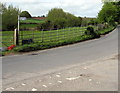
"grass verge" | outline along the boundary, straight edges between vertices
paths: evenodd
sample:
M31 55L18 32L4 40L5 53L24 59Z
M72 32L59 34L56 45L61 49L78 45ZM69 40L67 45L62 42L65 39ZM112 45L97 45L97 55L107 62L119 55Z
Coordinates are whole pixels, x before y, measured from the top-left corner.
M35 51L40 50L52 48L61 46L75 43L88 40L96 38L95 36L91 35L83 35L76 37L67 39L65 40L55 41L57 42L53 41L55 42L41 42L37 43L27 44L15 47L14 49L9 51L5 51L1 53L2 56L10 54L20 53L25 52ZM99 35L104 35L112 31L113 31L114 27L110 27L110 28L105 29L95 32Z

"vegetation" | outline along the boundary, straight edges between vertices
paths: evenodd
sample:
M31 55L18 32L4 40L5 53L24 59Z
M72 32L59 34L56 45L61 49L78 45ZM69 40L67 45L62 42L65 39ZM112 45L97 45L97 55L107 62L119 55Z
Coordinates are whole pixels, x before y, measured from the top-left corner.
M59 8L54 8L50 10L47 16L47 18L46 22L40 25L40 28L43 29L53 29L51 28L58 29L68 27L82 26L81 25L81 18L79 17L74 16L74 15L63 11L63 9Z
M115 25L115 21L116 22L120 23L120 6L119 8L120 4L120 0L119 2L104 2L104 4L101 10L98 14L98 18L99 22L104 23L106 22L111 25Z
M84 32L86 29L86 27L71 27L73 28L68 28L56 30L46 31L20 31L19 34L20 32L20 36L19 38L21 43L21 39L25 39L34 38L34 42L44 42L42 41L47 42L53 42L57 40L57 42L59 38L59 40L62 39L71 38L77 36L77 35L81 36L80 35L84 34ZM3 42L9 46L13 44L13 37L14 31L4 31L2 34L2 38Z
M18 8L14 7L11 5L8 6L8 7L4 4L0 3L0 8L1 6L0 13L1 17L2 15L2 30L10 30L8 31L13 30L17 27L17 23L18 15L20 11Z
M85 32L86 30L93 31L93 29L91 30L92 27L84 28L86 27L80 28L82 29L74 27L73 29L72 27L70 31L69 29L71 28L68 28L64 29L64 32L63 29L58 30L48 31L42 31L44 32L39 31L35 31L34 35L35 34L33 41L37 41L36 42L29 44L22 45L18 46L12 50L11 51L7 51L3 52L4 56L6 53L17 52L25 52L39 50L46 49L59 46L68 44L72 44L78 42L87 40L91 39L96 38L96 35L93 34L93 32L90 34L85 34ZM100 35L104 35L104 34L108 33L114 29L114 27L107 28L99 31L95 31L96 27L94 27L94 30L96 34L100 36ZM30 34L32 34L32 31L30 31L26 31L26 35L24 32L24 37L22 38L26 39L31 38ZM40 36L39 37L39 38L36 37ZM29 32L29 36L28 33L28 32ZM80 30L77 30L78 29Z
M20 17L32 18L31 17L31 16L29 12L27 11L23 11L20 13Z
M97 30L96 32L93 26L90 26L86 28L88 29L85 31L86 36L87 35L91 35L96 38L99 38L100 37L100 33L99 35Z
M40 20L29 18L25 20L20 20L20 30L30 30L28 31L33 30L39 30L39 25L46 22L44 21L46 20Z
M98 31L97 34L102 35L108 34L109 32L114 31L112 30L116 27L108 27L110 28L103 29Z
M88 18L84 17L83 19L82 17L82 23L81 24L82 26L93 25L97 25L98 24L98 20L95 18Z
M59 8L54 8L50 10L46 18L46 20L41 20L31 19L31 15L26 11L23 11L21 14L19 8L15 8L11 5L7 7L6 6L6 5L0 3L0 7L2 7L0 11L0 16L2 16L3 22L2 21L3 27L2 31L3 30L7 30L9 31L0 32L2 35L3 42L8 42L7 44L5 43L1 43L6 46L11 46L9 45L13 44L13 31L17 26L17 17L20 12L20 16L29 18L26 20L24 20L20 21L20 28L21 30L25 30L23 34L23 31L20 32L21 36L19 38L20 40L18 41L22 42L22 40L27 39L33 39L34 42L30 44L28 44L22 45L20 42L20 46L18 46L12 50L3 52L3 55L7 54L5 53L18 52L25 52L39 50L46 49L63 45L70 44L82 41L100 37L100 35L103 35L108 33L113 30L116 25L116 24L120 23L120 6L119 8L120 2L104 2L104 4L101 10L98 14L98 18L88 18L84 17L84 18L74 16L74 15L63 11L63 9ZM25 31L27 30L33 30L31 31ZM82 27L84 26L89 26L87 27ZM96 28L95 24L96 25L98 26ZM35 30L39 30L40 31L35 31ZM91 26L92 25L93 25L95 26Z
M33 24L44 23L45 21L44 20L40 20L29 18L25 20L20 20L20 23L23 24Z

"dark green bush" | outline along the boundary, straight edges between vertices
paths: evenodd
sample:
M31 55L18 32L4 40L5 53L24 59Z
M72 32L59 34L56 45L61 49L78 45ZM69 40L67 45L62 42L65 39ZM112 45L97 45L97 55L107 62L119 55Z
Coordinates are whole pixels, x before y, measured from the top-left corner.
M95 32L93 27L90 26L86 28L88 29L85 31L86 36L87 35L91 35L95 38L100 37L100 35Z

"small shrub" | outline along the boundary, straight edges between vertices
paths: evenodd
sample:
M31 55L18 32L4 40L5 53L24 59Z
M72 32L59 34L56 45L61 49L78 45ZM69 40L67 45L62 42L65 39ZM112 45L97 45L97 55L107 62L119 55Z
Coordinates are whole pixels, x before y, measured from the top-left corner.
M87 27L87 30L85 31L85 35L92 35L94 32L94 28L92 27Z
M94 30L94 28L89 26L88 28L87 26L87 30L85 32L86 35L91 35L95 38L99 37L101 36L97 34Z

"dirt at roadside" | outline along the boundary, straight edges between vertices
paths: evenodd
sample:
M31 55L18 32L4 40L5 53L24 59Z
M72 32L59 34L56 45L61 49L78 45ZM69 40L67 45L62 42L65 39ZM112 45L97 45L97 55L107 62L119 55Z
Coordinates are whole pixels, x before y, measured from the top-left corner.
M106 57L98 60L94 60L94 61L83 64L79 64L72 66L67 67L69 68L64 68L60 70L56 71L53 71L49 73L41 75L39 75L36 77L28 79L22 80L23 81L16 82L6 85L3 86L3 91L117 91L118 89L118 55L113 55L115 56Z

